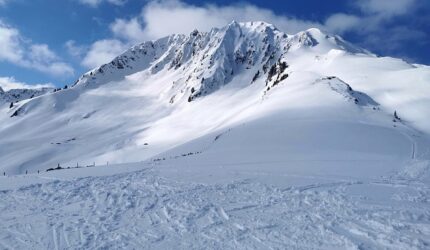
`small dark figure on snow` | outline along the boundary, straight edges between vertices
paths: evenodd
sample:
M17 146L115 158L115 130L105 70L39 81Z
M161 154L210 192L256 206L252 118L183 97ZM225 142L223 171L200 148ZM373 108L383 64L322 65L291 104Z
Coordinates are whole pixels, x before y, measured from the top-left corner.
M5 172L3 174L5 177Z
M25 174L27 175L28 172L27 169Z
M11 102L9 108L12 108L13 106L13 102Z
M396 111L394 111L394 117L393 122L400 121L401 120L399 116L398 116Z

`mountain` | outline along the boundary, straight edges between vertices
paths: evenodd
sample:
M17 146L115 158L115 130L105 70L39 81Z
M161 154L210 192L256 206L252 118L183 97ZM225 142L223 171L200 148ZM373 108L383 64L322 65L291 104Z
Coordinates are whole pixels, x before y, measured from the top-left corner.
M207 32L194 31L187 35L175 35L135 45L110 62L84 74L69 88L47 93L36 98L21 100L10 109L8 104L0 105L0 169L6 177L0 176L0 248L32 248L207 249L426 249L430 244L430 220L428 206L430 194L430 67L408 63L400 59L377 56L334 35L311 29L295 34L287 34L264 22L233 23Z
M29 99L45 94L54 90L54 88L45 87L41 88L31 89L12 89L5 91L0 87L0 105L4 105L6 102L9 106L12 101L13 103Z
M253 76L250 83L265 75L267 83L274 75L278 76L287 68L286 55L303 47L314 47L318 45L319 50L327 52L331 49L339 49L354 53L369 53L344 41L339 37L326 35L317 29L313 29L290 36L278 30L272 25L262 22L241 23L233 22L222 29L214 29L209 32L203 32L193 31L189 36L181 35L174 35L152 42L147 42L133 47L109 63L89 72L81 77L75 85L96 86L114 80L118 80L127 75L146 70L152 74L156 74L165 69L182 73L173 84L170 101L173 103L179 99L178 91L190 101L197 97L209 94L217 90L222 86L229 83L237 75L249 70ZM282 68L278 68L282 64L286 65Z
M22 101L11 109L5 107L1 110L0 123L1 150L0 161L4 162L1 168L9 173L42 170L62 164L68 166L106 162L118 163L145 160L190 141L246 123L257 122L278 113L287 118L280 122L286 126L296 119L320 119L331 121L330 125L350 128L367 124L362 132L382 127L401 137L408 130L426 133L430 132L429 114L430 95L428 86L429 70L427 66L412 65L398 59L378 57L365 50L348 43L338 36L324 33L317 29L311 29L292 35L281 32L272 25L262 22L237 23L233 22L224 27L206 32L193 31L190 35L173 35L153 41L148 41L134 46L110 62L92 70L80 77L71 88L44 95L38 98ZM318 138L308 137L312 141L302 143L319 143ZM310 127L304 134L311 133L316 128ZM272 125L267 125L263 130L270 130ZM355 149L367 151L368 147ZM373 149L385 151L385 147ZM365 140L373 141L377 136ZM399 119L394 118L394 110ZM347 128L345 135L351 132Z

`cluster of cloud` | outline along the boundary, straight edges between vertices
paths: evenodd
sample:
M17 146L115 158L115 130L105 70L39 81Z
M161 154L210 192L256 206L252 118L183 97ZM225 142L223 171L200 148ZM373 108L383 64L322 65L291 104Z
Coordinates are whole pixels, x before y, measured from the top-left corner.
M112 39L108 39L106 40L100 40L93 43L87 54L85 56L82 61L82 65L89 68L93 68L99 66L104 63L107 63L120 54L128 48L127 44L118 40Z
M412 9L415 2L415 0L398 0L394 1L390 0L361 0L354 3L364 12L370 14L375 14L382 18L391 18L392 16L401 15L405 14Z
M415 6L416 0L398 0L394 1L386 0L361 0L353 2L353 6L360 11L360 15L356 15L340 13L334 14L327 19L325 23L326 27L330 30L339 32L354 31L359 31L363 33L367 32L368 33L380 30L387 22L396 17L412 12Z
M41 44L33 43L29 40L24 38L20 33L18 29L11 27L0 20L0 61L4 61L23 67L36 70L42 72L55 76L64 76L73 75L74 71L70 65L64 62L45 44Z
M360 0L355 2L355 7L361 11L361 16L355 15L346 15L337 21L344 24L342 28L346 32L352 32L364 38L362 44L366 47L371 49L375 48L381 51L408 59L405 55L401 54L400 48L410 41L424 43L429 40L429 36L428 32L416 29L400 24L393 25L393 20L407 16L415 20L419 20L414 14L423 3L423 1L417 0L398 0L394 1L388 0ZM348 19L355 20L348 24Z
M0 88L5 91L7 91L11 89L33 89L45 87L53 87L55 86L51 83L39 84L29 84L22 82L17 81L14 77L0 77Z
M140 33L144 39L154 39L174 33L188 33L195 29L206 31L214 27L219 27L224 26L234 20L239 22L254 21L265 21L273 24L282 30L291 33L295 33L311 27L321 27L319 23L299 19L282 15L276 15L272 10L258 7L254 5L245 3L241 3L225 6L220 6L211 4L203 6L196 6L187 4L178 0L169 0L165 1L153 1L146 5L137 19L142 25L142 29ZM115 23L126 22L121 19L117 19ZM114 29L114 34L121 37L122 33L116 33ZM129 25L133 23L129 22Z
M288 33L295 33L312 27L316 27L332 33L341 34L348 32L354 32L365 37L363 44L372 45L379 43L382 36L373 36L381 32L393 48L408 39L427 36L422 32L416 31L407 33L407 36L395 31L399 31L405 27L395 27L388 29L384 26L392 19L408 13L414 7L417 0L359 0L350 2L352 8L358 14L335 13L320 22L308 21L285 15L278 15L271 10L263 8L247 3L241 3L223 6L212 4L200 6L185 3L180 0L157 0L146 3L139 15L128 19L119 18L109 25L113 37L103 40L97 41L90 46L87 54L83 57L82 64L86 67L91 68L110 61L120 52L135 43L159 38L174 33L181 33L186 34L195 29L207 31L214 27L222 27L233 20L240 21L251 21L260 20L273 24L281 30Z

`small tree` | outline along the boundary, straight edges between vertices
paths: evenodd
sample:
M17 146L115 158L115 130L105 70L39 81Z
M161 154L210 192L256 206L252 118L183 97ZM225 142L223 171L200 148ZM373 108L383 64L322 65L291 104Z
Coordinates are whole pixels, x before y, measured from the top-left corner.
M9 108L12 108L14 106L13 103L14 102L11 102Z

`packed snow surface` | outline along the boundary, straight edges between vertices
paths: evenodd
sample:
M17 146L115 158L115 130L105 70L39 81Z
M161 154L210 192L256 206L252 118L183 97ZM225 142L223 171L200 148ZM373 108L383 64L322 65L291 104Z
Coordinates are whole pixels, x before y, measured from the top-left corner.
M401 249L426 249L430 243L429 186L429 162L413 161L401 170L389 176L361 178L290 174L285 168L296 165L289 163L264 165L269 169L244 164L217 168L218 175L206 176L207 182L196 179L192 182L164 177L158 168L171 167L160 164L131 164L121 168L139 171L105 176L77 178L73 175L96 175L116 170L114 165L80 170L64 170L56 173L10 177L16 187L10 190L10 185L2 185L6 190L0 192L0 208L2 223L0 229L0 247L6 249L19 249L46 248L50 249L81 248L135 248L154 249L179 248L183 249L232 248L283 249L287 248L308 249L373 249L378 248ZM295 179L308 178L308 184L291 184ZM187 170L187 165L175 164L178 171ZM220 177L232 178L232 173L235 180L221 181ZM272 177L283 184L270 184ZM283 170L281 175L272 169ZM17 188L19 182L27 184Z
M6 103L0 103L0 171L0 216L0 249L98 249L102 248L161 249L379 249L425 249L430 247L430 68L425 66L409 64L399 59L378 57L335 36L312 29L293 35L285 34L269 24L260 22L240 23L233 22L226 27L205 32L195 31L188 35L174 35L134 46L112 61L85 74L70 88L32 98L22 98L11 107Z

